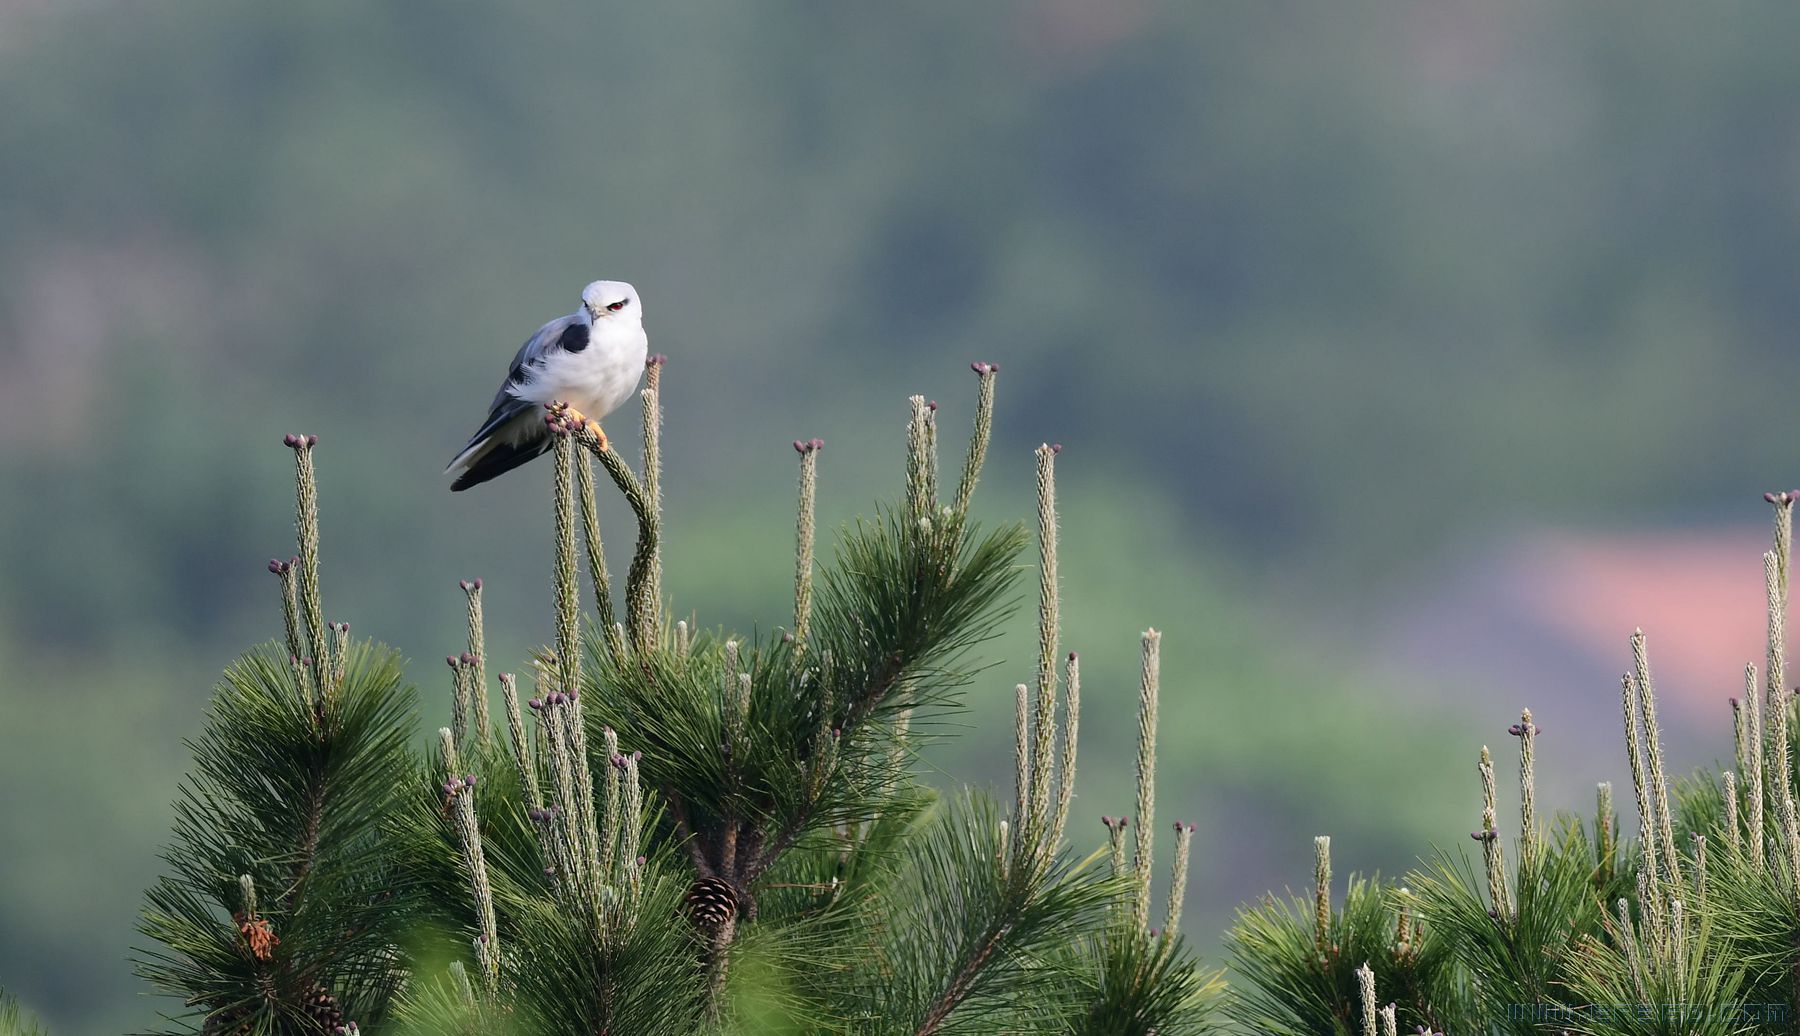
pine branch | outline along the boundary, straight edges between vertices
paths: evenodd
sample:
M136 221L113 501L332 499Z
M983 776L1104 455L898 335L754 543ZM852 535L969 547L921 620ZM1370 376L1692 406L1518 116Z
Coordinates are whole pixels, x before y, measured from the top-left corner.
M1046 841L1049 846L1060 846L1064 839L1069 811L1073 799L1078 749L1080 702L1080 680L1078 653L1070 652L1066 660L1064 679L1065 696L1061 754L1057 771L1057 791L1055 808Z
M1669 807L1668 784L1663 764L1660 728L1657 717L1655 696L1648 662L1646 640L1642 630L1636 630L1631 639L1634 668L1633 680L1637 692L1647 754L1648 770L1647 776L1653 793L1656 822L1655 833L1658 840L1660 873L1658 879L1670 885L1677 885L1681 882L1680 861L1676 852Z
M1160 681L1160 632L1151 628L1142 634L1137 764L1137 828L1134 867L1136 890L1133 902L1133 922L1135 930L1142 931L1148 927L1151 884L1155 787L1156 735Z
M329 649L325 633L319 579L319 520L315 472L312 451L318 441L315 435L291 435L284 438L284 443L292 450L295 459L297 489L295 519L298 548L297 585L303 645L308 648L316 677L321 677L327 670L325 664Z
M817 455L824 445L823 439L796 440L793 445L800 458L800 468L796 528L796 558L794 624L793 636L803 645L809 629L813 590L816 490L817 486Z
M643 473L643 491L650 513L657 516L659 528L662 510L661 481L662 467L661 444L662 425L661 392L661 375L668 357L655 353L646 359L646 387L640 394L642 409ZM658 623L663 619L660 610L663 598L662 583L662 556L659 543L658 548L650 557L644 575L646 584L641 593L659 609L651 618Z
M1039 553L1039 590L1038 647L1036 663L1035 704L1032 715L1030 810L1031 829L1020 832L1032 843L1054 844L1048 840L1059 836L1051 810L1055 745L1055 719L1058 688L1057 660L1060 629L1059 581L1057 561L1057 522L1054 461L1061 448L1042 444L1036 451L1036 470Z
M499 977L499 941L493 891L488 872L475 805L476 775L462 773L452 732L447 728L439 730L446 780L443 786L447 811L453 820L461 846L463 863L476 909L478 932L475 944L486 992L491 1000L496 994Z
M650 650L656 643L662 608L659 584L660 515L646 488L629 466L590 425L570 430L575 440L599 461L630 504L638 523L637 545L627 576L625 629L634 652Z
M867 935L874 942L862 957L871 963L837 983L846 1016L870 1019L868 1032L919 1034L972 1024L1012 1009L1029 990L1045 991L1043 968L1083 932L1103 921L1108 903L1120 892L1118 884L1069 868L1036 869L1005 866L1000 814L987 799L973 795L938 813L911 839L897 873L883 895L866 903Z
M391 653L349 644L347 627L327 626L319 615L317 499L311 460L312 437L287 437L297 459L296 511L300 558L292 566L300 615L295 633L311 644L314 656L297 664L286 647L264 646L228 667L211 703L205 732L191 743L195 768L180 788L173 841L164 856L172 871L149 890L139 931L164 945L137 957L138 973L217 1024L318 1025L347 1011L368 1020L380 1018L400 971L395 953L408 910L397 897L398 850L390 826L398 815L412 760L408 747L413 698ZM250 902L258 885L270 891L260 906Z
M995 387L999 365L978 361L970 365L980 381L975 421L963 474L959 483L954 509L959 514L966 515L983 467L991 438Z
M998 920L979 936L975 945L943 991L929 1006L924 1017L915 1030L915 1036L931 1036L939 1030L952 1011L962 1004L975 987L985 967L1011 931L1010 923ZM1003 848L998 855L1005 855Z
M481 597L484 580L477 578L458 583L467 597L467 645L465 665L471 669L469 682L470 694L473 705L473 718L478 742L484 747L490 744L493 736L486 683L484 618Z
M556 689L565 693L581 687L582 654L575 522L574 481L575 455L569 424L552 419L551 423L553 435L555 547L553 578L556 628Z
M363 1021L379 1018L395 975L391 947L400 942L407 912L394 899L395 846L383 833L398 809L410 761L412 692L401 687L397 659L361 646L350 653L343 682L319 725L308 681L273 647L245 656L228 670L213 703L206 732L192 743L196 771L181 787L174 841L164 856L173 871L150 890L140 931L166 946L138 957L138 971L160 988L215 1016L303 1016L319 985ZM268 957L256 955L227 915L242 910L238 874L254 874L274 893L262 915L281 942Z
M300 623L297 586L299 558L295 557L287 561L272 558L268 564L268 570L279 577L282 594L281 600L285 641L290 657L298 662L307 652L302 640Z

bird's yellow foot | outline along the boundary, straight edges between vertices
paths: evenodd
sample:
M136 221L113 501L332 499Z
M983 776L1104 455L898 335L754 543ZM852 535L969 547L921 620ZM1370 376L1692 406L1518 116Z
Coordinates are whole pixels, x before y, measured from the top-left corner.
M597 422L592 420L568 403L559 401L546 404L546 423L553 432L560 434L573 434L585 428L591 429L598 441L599 448L603 450L610 449L608 438Z

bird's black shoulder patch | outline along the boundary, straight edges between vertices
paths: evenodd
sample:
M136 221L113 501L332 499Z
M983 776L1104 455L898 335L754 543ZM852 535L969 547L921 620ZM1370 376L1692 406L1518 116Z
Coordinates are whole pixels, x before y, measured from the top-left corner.
M584 324L577 322L569 325L563 332L558 341L558 345L565 351L572 353L577 353L586 349L589 343L589 328Z

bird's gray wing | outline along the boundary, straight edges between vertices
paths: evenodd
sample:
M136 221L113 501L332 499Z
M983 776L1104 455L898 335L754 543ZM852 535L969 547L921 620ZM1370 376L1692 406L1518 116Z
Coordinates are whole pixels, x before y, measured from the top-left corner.
M539 405L520 398L516 391L529 381L537 368L541 367L554 352L565 348L564 337L579 334L585 347L587 328L580 320L579 312L549 321L523 343L513 360L506 378L490 405L490 410L482 426L471 438L468 445L472 446L524 412Z

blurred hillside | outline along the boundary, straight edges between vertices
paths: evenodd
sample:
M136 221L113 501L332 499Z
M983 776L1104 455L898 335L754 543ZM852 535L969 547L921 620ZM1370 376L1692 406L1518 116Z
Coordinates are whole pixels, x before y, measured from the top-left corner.
M66 1032L116 1030L148 1019L122 957L211 676L242 646L273 633L274 589L261 560L289 552L284 431L320 433L331 616L429 661L456 644L462 576L487 578L496 657L517 658L547 630L545 470L451 498L439 471L476 423L516 343L600 275L634 281L667 376L671 591L705 623L765 628L784 619L793 437L825 436L824 516L842 521L896 484L906 393L932 394L952 429L968 418L972 358L1004 364L994 478L980 504L992 520L1027 515L1030 445L1062 440L1068 637L1091 683L1082 797L1090 813L1124 812L1135 633L1165 627L1165 811L1203 822L1189 932L1212 933L1240 898L1307 878L1306 836L1332 831L1340 869L1394 869L1465 828L1473 794L1462 778L1476 745L1560 688L1497 686L1438 668L1367 677L1357 641L1490 539L1532 526L1679 527L1754 514L1756 492L1796 481L1783 419L1800 365L1791 271L1800 235L1800 69L1791 58L1800 11L1649 4L1199 5L1051 0L970 5L660 4L600 12L587 4L143 4L0 2L0 822L0 981ZM1002 779L986 761L1029 646L1012 636L967 718L983 732L938 753L946 782ZM1545 771L1584 750L1574 731L1542 747Z

